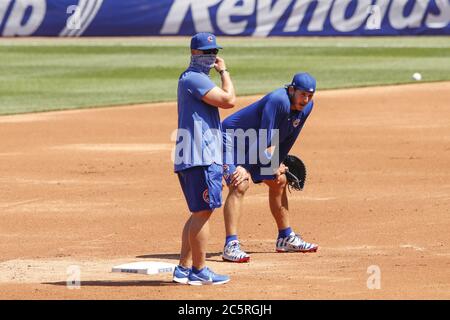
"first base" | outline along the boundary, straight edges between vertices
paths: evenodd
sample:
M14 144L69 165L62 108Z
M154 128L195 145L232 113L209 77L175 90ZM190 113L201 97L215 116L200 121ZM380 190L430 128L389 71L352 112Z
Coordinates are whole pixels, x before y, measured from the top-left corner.
M135 262L131 263L119 265L112 268L112 272L118 272L129 273L142 274L153 275L163 273L172 273L176 265L171 263L159 262Z

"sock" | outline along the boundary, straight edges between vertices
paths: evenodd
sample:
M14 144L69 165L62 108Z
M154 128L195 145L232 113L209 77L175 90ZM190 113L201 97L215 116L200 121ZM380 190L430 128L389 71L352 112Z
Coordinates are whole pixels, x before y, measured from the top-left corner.
M288 236L292 233L292 231L291 227L288 227L288 228L281 230L279 230L278 239L287 237Z
M231 241L238 240L238 236L236 235L231 235L226 237L225 245L226 245Z

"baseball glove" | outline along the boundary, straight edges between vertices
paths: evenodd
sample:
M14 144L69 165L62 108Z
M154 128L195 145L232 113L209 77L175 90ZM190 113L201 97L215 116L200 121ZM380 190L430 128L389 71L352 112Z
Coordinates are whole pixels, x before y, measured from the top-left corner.
M283 163L288 169L285 174L287 178L289 191L291 191L290 188L300 191L303 189L306 179L306 169L305 165L301 159L293 155L288 155Z

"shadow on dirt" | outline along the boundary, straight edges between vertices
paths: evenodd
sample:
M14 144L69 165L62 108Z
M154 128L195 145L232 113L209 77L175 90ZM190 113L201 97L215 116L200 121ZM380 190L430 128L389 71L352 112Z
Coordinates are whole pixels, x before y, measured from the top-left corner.
M99 280L95 280L91 281L80 281L80 287L128 287L137 287L170 286L175 286L180 285L171 281L153 280L141 280L129 281L131 280L123 281ZM67 282L63 281L57 282L46 282L41 284L47 285L62 286L67 286Z
M152 254L136 256L136 258L149 259L162 259L175 260L179 260L179 253L170 253L168 254ZM207 259L221 257L222 253L223 252L216 252L214 253L207 253L206 256Z

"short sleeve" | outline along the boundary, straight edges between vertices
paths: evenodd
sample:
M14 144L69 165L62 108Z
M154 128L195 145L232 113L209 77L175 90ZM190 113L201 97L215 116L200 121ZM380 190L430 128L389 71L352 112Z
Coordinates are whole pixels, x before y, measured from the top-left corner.
M203 74L195 72L192 72L185 80L185 86L186 90L196 98L201 101L204 95L216 86L214 82L207 76Z

